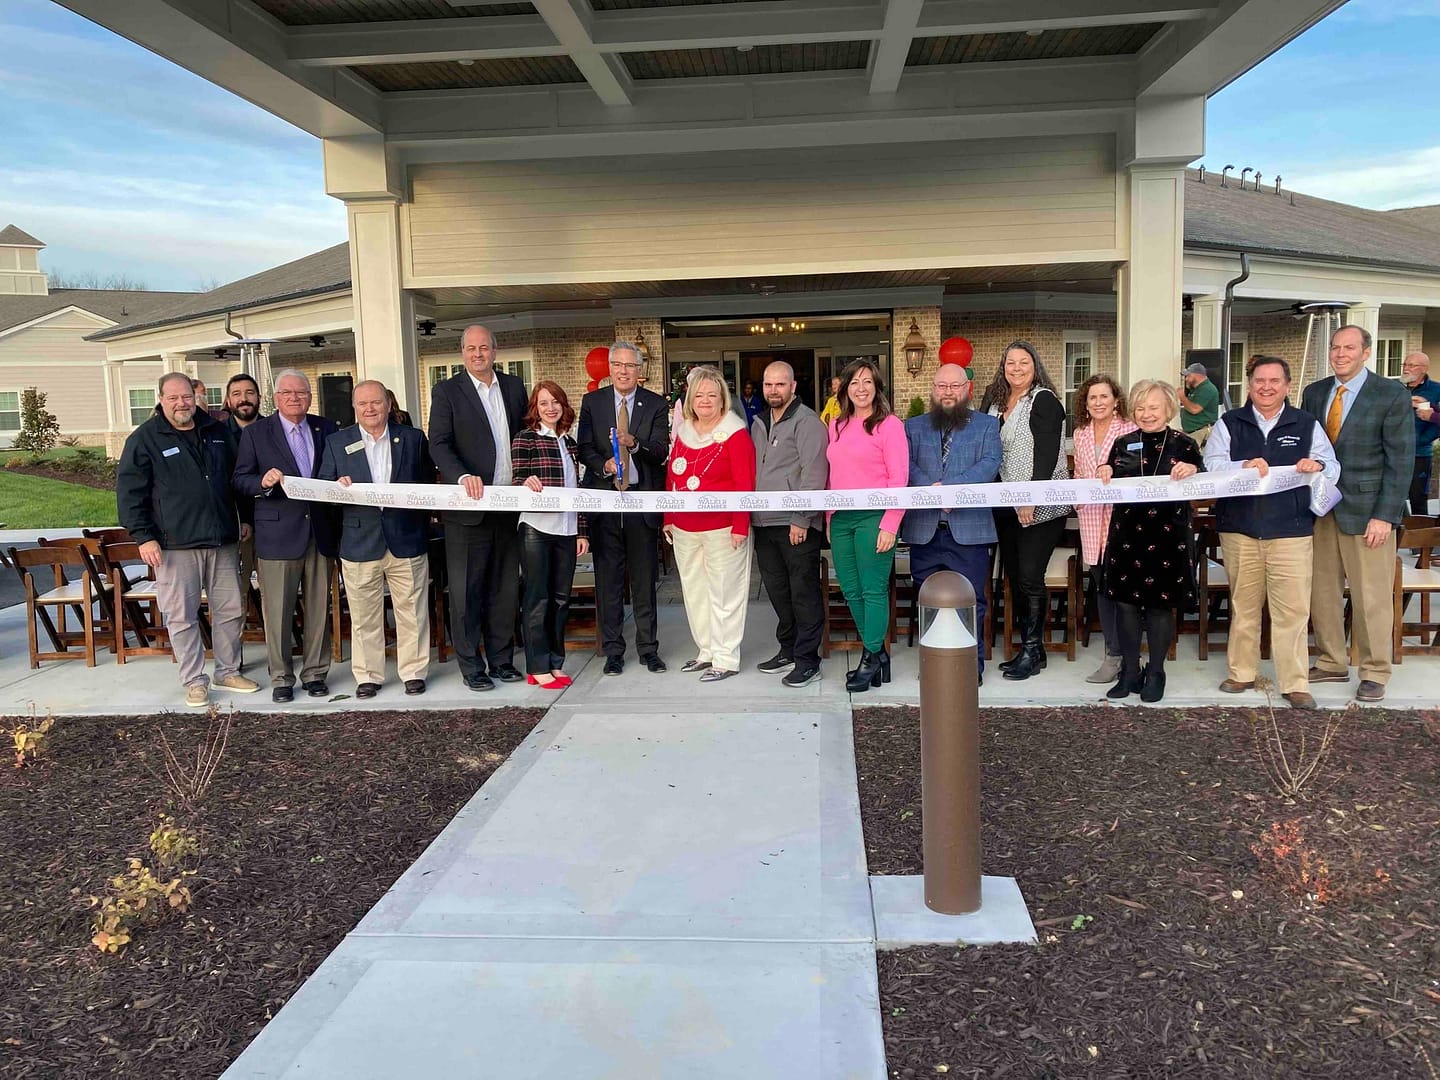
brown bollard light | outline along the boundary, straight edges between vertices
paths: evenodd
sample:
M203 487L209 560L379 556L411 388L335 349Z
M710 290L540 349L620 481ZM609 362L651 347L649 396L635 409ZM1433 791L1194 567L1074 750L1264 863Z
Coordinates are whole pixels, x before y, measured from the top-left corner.
M970 582L958 572L939 571L926 578L918 593L920 625L920 705L924 889L925 906L938 913L956 915L977 911L981 904L980 779L978 752L978 672L975 592Z

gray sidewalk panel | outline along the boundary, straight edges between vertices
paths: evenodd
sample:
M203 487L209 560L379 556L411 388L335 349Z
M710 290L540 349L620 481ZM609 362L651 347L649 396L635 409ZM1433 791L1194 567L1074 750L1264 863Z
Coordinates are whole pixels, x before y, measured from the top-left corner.
M881 948L899 948L912 945L959 942L968 945L1026 942L1033 943L1037 940L1031 918L1016 880L1008 877L981 876L981 909L966 915L948 915L932 911L924 904L924 878L920 875L872 876L870 881L874 907L877 946Z

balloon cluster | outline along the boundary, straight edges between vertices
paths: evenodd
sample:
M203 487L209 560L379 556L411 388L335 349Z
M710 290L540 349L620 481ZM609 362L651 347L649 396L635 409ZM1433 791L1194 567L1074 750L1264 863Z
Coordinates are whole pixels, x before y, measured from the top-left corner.
M586 390L593 391L598 389L600 380L609 374L609 351L607 347L597 346L587 353L585 364L586 372L591 377Z

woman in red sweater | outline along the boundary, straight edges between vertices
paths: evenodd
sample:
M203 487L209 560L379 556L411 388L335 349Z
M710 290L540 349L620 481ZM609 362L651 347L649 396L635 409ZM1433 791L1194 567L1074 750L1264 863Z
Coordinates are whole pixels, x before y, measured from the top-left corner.
M737 674L748 603L751 553L749 512L735 511L666 513L662 530L674 549L690 631L697 647L697 656L682 666L682 672L701 672L701 682L721 681ZM692 372L670 458L668 490L679 492L746 492L754 490L755 460L753 444L742 420L731 411L728 389L718 369L706 365Z

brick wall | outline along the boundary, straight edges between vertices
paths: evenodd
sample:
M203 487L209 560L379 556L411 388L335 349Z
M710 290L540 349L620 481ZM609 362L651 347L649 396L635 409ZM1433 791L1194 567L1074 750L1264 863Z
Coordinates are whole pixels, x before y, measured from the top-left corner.
M941 334L942 316L940 307L895 308L891 331L892 349L892 376L894 385L890 389L890 397L893 408L902 418L907 416L912 397L919 396L928 404L931 384L937 363L938 348L943 339ZM911 375L906 368L904 345L913 319L927 344L924 363L918 375Z

